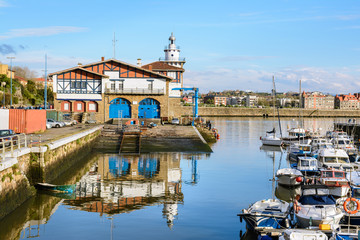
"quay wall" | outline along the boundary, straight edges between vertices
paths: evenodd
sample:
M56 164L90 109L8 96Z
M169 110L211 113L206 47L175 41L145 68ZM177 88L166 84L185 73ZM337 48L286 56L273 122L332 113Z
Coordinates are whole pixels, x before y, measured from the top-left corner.
M273 116L273 108L248 108L226 107L199 107L198 111L199 116L204 117L263 117L266 113L269 118ZM356 118L360 117L360 110L343 110L337 109L327 110L301 109L301 115L304 117L343 117ZM299 109L295 108L283 108L278 110L281 117L295 117L299 116ZM175 116L186 115L192 115L192 106L181 106ZM277 116L277 111L275 112L276 116Z
M65 172L76 163L81 160L91 152L91 147L101 133L102 125L89 130L45 144L41 146L31 146L14 151L12 158L7 152L5 160L0 161L0 220L13 211L37 192L33 186L36 182L50 182Z

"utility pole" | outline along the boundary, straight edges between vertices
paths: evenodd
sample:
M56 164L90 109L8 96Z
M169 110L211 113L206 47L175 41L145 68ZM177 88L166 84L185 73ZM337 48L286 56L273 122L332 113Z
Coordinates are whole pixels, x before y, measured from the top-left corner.
M114 39L112 40L113 44L113 58L114 60L116 56L115 51L117 39L116 41L115 37L115 31L114 33Z
M10 79L11 77L11 83L10 88L11 92L9 93L11 93L10 106L12 106L13 102L12 86L12 74L13 76L12 67L12 59L15 59L15 57L7 57L7 59L10 59L10 70L11 74Z
M47 54L45 54L45 78L44 82L45 80L44 95L44 107L46 111L47 107Z

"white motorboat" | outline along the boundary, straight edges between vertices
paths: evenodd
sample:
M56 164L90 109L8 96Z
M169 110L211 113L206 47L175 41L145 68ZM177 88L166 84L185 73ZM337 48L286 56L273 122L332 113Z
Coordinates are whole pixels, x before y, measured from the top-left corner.
M332 142L335 148L342 149L346 151L348 153L356 153L357 151L357 149L351 140L347 138L334 138L333 137Z
M298 223L300 227L306 228L310 226L318 226L321 224L327 224L332 225L333 229L337 227L340 221L344 214L341 209L337 208L335 199L330 195L329 191L326 187L317 185L304 185L302 195L299 200L294 202L295 213Z
M328 238L326 235L326 234L319 230L303 229L286 229L279 238L279 240L307 240L305 239L314 240L328 240Z
M318 161L317 159L313 157L308 157L304 156L302 157L298 157L298 161L296 165L295 165L297 170L301 171L304 176L313 176L319 174Z
M243 209L242 213L238 214L241 222L243 218L246 223L248 228L255 230L268 229L272 229L270 228L276 229L280 228L286 224L285 221L288 217L290 210L290 204L284 201L276 199L267 199L258 201L253 204L247 209Z
M301 184L303 174L299 171L300 170L289 168L283 168L285 169L280 169L276 172L276 176L278 180L278 184L289 186L296 186ZM300 180L299 178L300 176Z
M330 169L328 170L322 170L321 173L320 180L321 184L322 184L328 187L329 189L330 194L334 196L335 197L346 197L348 193L350 190L350 186L345 176L345 172L340 170Z
M351 164L349 160L349 158L345 150L339 149L334 149L328 148L330 149L322 149L319 151L318 160L320 165L325 168L332 168L344 170L348 171L349 170L353 170L353 166Z

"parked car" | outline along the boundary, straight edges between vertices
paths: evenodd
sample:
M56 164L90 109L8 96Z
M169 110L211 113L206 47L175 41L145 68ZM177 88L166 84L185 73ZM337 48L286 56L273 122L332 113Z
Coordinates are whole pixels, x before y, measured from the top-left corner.
M51 124L52 127L61 128L59 127L64 127L65 125L65 123L64 122L56 121L52 119L47 119L47 123Z
M171 122L171 124L179 125L180 123L179 119L177 118L173 118Z
M18 136L17 135L13 130L9 129L3 129L5 130L0 130L0 148L4 147L2 143L4 142L5 147L10 146L11 144L11 140L13 140L13 145L16 145L18 140Z

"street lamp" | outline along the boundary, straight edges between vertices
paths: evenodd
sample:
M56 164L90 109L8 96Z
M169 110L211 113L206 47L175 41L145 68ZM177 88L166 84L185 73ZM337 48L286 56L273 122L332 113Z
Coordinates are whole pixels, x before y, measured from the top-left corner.
M7 59L10 59L10 65L11 79L11 84L10 88L11 92L9 93L11 93L10 106L12 106L13 97L12 92L12 74L13 76L12 67L12 59L15 59L15 57L7 57Z
M5 108L5 90L6 82L2 82L1 84L4 89L3 92L3 108Z

